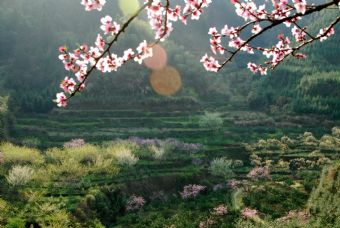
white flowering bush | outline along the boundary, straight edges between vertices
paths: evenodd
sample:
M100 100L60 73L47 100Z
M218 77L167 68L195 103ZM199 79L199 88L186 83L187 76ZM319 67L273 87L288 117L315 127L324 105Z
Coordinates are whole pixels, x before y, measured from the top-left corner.
M127 149L123 149L125 150L120 150L115 152L113 155L114 158L119 165L126 166L132 166L136 164L139 160L139 158L134 155L131 150Z
M166 153L167 152L165 147L160 146L160 147L153 145L151 145L150 148L153 157L158 160L163 159Z
M8 176L6 178L8 183L13 186L21 186L25 185L30 181L33 179L34 171L33 169L28 166L22 166L18 165L13 167L12 168L9 172Z

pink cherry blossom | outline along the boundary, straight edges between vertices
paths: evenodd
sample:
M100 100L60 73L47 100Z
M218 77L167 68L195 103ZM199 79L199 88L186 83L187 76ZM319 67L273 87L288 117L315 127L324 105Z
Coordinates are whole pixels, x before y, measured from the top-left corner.
M60 86L64 91L65 92L70 93L74 92L76 84L76 83L73 78L65 77L63 81L61 82Z
M81 3L81 4L85 6L85 10L88 11L94 10L95 9L99 11L101 11L106 2L106 0L82 0Z
M205 55L201 58L201 62L203 63L206 70L209 71L213 72L217 72L220 66L220 65L216 59L211 56L209 57L207 54Z
M292 29L292 34L295 38L297 42L302 42L306 40L306 33L302 30L296 26L295 25Z
M101 51L102 51L104 50L105 42L103 38L100 34L98 34L95 44L97 48Z
M58 107L66 107L67 105L67 99L66 95L62 92L61 93L57 93L56 95L56 99L55 102L56 102Z
M255 24L252 29L252 33L255 34L259 33L262 29L260 25L259 24Z
M120 25L114 21L112 19L110 16L106 16L100 19L102 24L100 28L103 30L105 35L110 33L112 35L116 35L120 29Z
M324 41L331 36L335 34L334 29L335 28L331 28L328 30L324 28L322 29L320 29L319 35L321 38L320 37L320 42L323 42Z
M305 0L293 0L294 6L297 12L300 13L305 14L307 8L307 4Z
M238 38L232 39L229 43L229 47L239 49L237 48L241 48L241 47L244 43L244 42L241 38L237 37Z
M251 69L249 70L255 74L256 72L257 74L258 69L257 65L253 63L249 62L247 66L249 68L247 69Z
M68 49L64 46L60 46L59 48L59 52L63 54L65 54L67 50Z
M132 48L128 49L124 51L124 55L122 59L124 60L122 61L126 61L124 62L128 61L133 58L134 54L135 54L133 50L131 49Z
M141 64L143 60L149 57L152 57L152 47L149 47L146 41L144 40L145 41L141 42L137 48L137 50L138 54L135 56L134 60L140 64Z

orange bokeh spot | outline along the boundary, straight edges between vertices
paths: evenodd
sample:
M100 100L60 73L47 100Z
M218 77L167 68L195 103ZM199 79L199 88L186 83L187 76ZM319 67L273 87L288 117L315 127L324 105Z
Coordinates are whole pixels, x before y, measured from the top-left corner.
M152 48L153 52L153 56L148 58L144 60L144 64L149 68L153 70L160 70L164 68L167 64L167 54L165 50L162 46L157 44Z
M155 92L161 95L166 96L170 96L175 94L176 93L180 90L182 86L182 82L181 77L179 73L175 68L168 66L160 70L155 71L151 74L150 79L150 81L151 85Z

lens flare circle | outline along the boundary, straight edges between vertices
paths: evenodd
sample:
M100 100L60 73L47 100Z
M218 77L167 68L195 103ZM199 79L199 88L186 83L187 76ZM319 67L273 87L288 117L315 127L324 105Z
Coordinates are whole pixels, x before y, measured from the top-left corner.
M180 74L175 68L170 66L167 66L163 68L164 69L154 71L151 75L150 78L150 83L154 91L159 94L163 96L170 96L175 94L181 89L182 85L182 80Z
M148 58L144 60L144 64L150 69L155 70L160 70L164 68L167 64L167 53L166 51L161 45L157 44L152 48L153 50L153 56Z
M140 3L139 0L119 0L118 3L120 9L125 16L129 16L132 15L138 11L140 7Z

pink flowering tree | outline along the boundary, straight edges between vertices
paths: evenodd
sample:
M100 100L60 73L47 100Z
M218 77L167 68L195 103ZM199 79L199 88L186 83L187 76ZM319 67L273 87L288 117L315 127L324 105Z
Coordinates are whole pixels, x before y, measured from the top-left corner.
M242 216L246 218L250 218L250 219L254 218L258 216L258 211L255 209L248 208L244 208L241 212Z
M206 189L206 186L198 185L194 184L192 185L188 185L184 186L183 191L179 193L183 199L187 199L196 198L200 193Z
M228 210L227 206L226 206L222 204L214 208L213 209L210 213L209 217L204 220L200 222L198 227L201 228L207 228L211 227L216 224L217 224L220 218L225 216L228 214Z
M257 181L263 179L270 179L270 171L268 167L266 166L264 167L256 167L251 170L250 171L247 175L248 178L254 181Z
M315 4L306 0L280 0L262 1L259 5L252 0L230 0L235 8L235 16L242 17L245 23L238 25L226 25L221 28L213 27L209 29L210 38L211 54L206 54L202 57L201 62L207 71L217 72L233 60L241 51L252 55L256 53L264 55L266 60L262 63L248 62L247 67L254 73L267 74L268 69L274 69L282 62L290 56L299 59L307 57L301 52L302 48L316 41L322 42L334 34L334 27L340 22L340 15L335 17L334 20L314 34L310 30L308 26L302 26L302 21L305 17L314 13L328 9L334 9L339 11L339 0L329 0L324 3ZM213 4L213 0L145 0L140 9L122 24L117 23L110 15L101 18L100 32L92 45L84 44L73 50L63 47L59 48L59 58L63 63L66 70L73 74L73 76L66 76L60 86L62 90L57 96L55 101L59 107L65 107L70 99L85 89L87 80L94 71L107 72L116 71L129 61L135 61L140 64L147 58L152 56L152 47L168 38L173 30L173 23L182 23L187 24L189 20L199 20L205 9ZM151 41L142 40L137 47L131 47L120 53L113 53L113 47L130 24L142 13L146 13L150 25L154 33L155 40ZM271 46L258 46L253 42L258 38L263 36L272 29L281 26L291 28L291 35L282 33L277 34L277 43ZM96 10L101 11L107 0L82 0L81 3L87 11Z

